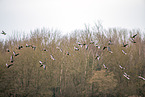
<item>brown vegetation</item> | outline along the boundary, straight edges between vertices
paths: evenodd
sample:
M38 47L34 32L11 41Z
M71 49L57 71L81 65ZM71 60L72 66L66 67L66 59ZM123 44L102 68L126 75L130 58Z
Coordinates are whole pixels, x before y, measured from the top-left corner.
M30 36L23 36L23 38L19 40L15 37L5 41L5 43L1 42L0 43L0 97L13 96L25 96L31 97L33 96L38 97L42 96L51 97L51 96L56 97L110 97L108 96L115 97L131 96L135 95L140 96L145 96L145 81L138 76L145 77L145 40L143 35L140 31L134 30L130 31L123 29L110 29L107 31L97 26L92 29L86 27L86 30L77 30L73 33L69 35L65 36L61 36L61 34L56 31L53 31L44 29L40 31L38 30L32 32ZM13 56L13 65L8 68L6 67L6 63L10 64L10 57L13 53L13 51L20 54L17 56ZM42 61L42 64L46 66L46 69L40 67L39 61ZM136 43L130 42L133 40L129 37L133 37L136 33L138 35L133 38ZM112 53L107 49L102 50L105 47L110 47ZM16 49L19 45L24 47L20 49ZM128 75L129 79L124 76L125 72ZM80 50L75 50L74 47L78 48ZM11 52L6 52L8 48ZM128 45L124 47L123 43ZM85 45L88 45L88 48L86 49ZM105 64L106 68L102 65ZM126 54L121 51L123 50ZM82 45L81 47L80 42Z

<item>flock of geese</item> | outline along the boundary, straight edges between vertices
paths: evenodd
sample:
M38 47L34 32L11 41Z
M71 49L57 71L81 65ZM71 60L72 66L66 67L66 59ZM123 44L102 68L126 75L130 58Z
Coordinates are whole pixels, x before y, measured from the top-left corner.
M13 60L13 56L15 56L15 57L19 55L19 53L17 53L14 51L13 50L13 55L11 55L10 60L10 64L7 64L6 62L6 67L9 68L12 66L14 61ZM108 45L109 46L104 46L102 50L103 50L107 49L109 53L114 53L111 51L111 47L110 49L109 45L113 45L114 44L110 41L112 40L109 40ZM85 46L86 51L88 49L88 45L85 43L83 43L77 42L78 46L82 46L81 47ZM41 67L45 68L43 69L46 70L46 65L45 64L46 62L39 61L40 67ZM29 45L27 43L25 47L27 48L30 47L35 51L36 47L35 45ZM131 42L134 43L136 43L135 38L137 35L136 33L135 36L134 34L131 38L130 36L131 40ZM126 79L130 80L128 79L130 79L130 75L128 75L125 71L123 75ZM97 52L96 54L96 58L94 59L97 59L99 62L100 57ZM140 75L137 77L145 81L145 78ZM55 61L56 59L52 56L54 55L50 54L50 58ZM16 49L20 49L19 50L23 48L24 47L19 45ZM125 68L120 65L119 64L119 68L123 70L125 70ZM77 51L79 51L79 48L74 46L74 50ZM61 51L59 52L63 52L61 48L60 47L55 47L59 50ZM122 47L127 47L128 44L125 44L123 43ZM1 34L5 35L7 34L3 31L2 30ZM122 49L122 53L126 55L127 53L123 50ZM103 66L105 69L108 69L104 63ZM90 41L90 44L94 44L94 41ZM95 45L99 50L100 48L100 46L96 45ZM66 52L66 55L72 55L68 52ZM47 51L47 49L43 48L42 51ZM7 48L6 51L9 52L11 51Z

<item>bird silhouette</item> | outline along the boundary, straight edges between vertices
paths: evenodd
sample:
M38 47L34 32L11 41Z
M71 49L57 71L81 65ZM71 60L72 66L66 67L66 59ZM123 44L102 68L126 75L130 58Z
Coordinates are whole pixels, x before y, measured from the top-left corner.
M46 65L43 65L44 70L46 70Z
M13 63L13 55L11 55L10 60L11 63Z
M79 42L78 47L80 46L82 48L84 45L80 43Z
M108 47L104 46L103 49L104 50Z
M63 52L61 48L60 47L55 47L59 50L61 51L59 52Z
M111 39L110 41L109 39L108 45L112 45Z
M75 51L79 51L79 48L75 47L74 46Z
M108 45L107 48L110 53L114 53L111 51L111 49Z
M6 62L6 67L9 68L14 64L12 63L9 64L9 66Z
M98 53L96 53L96 58L94 58L99 60L100 59L100 55L99 57Z
M31 45L32 48L35 52L36 46L35 45Z
M83 45L86 45L86 43L83 43Z
M128 75L128 74L124 72L123 76L127 78L129 81L130 77L129 79L130 75Z
M95 47L98 47L96 48L100 49L100 46L96 44Z
M140 79L145 80L145 78L141 76L138 76L138 78L142 78Z
M16 54L14 50L13 52L14 56L18 56L20 54L18 53Z
M72 55L68 52L66 52L66 55Z
M129 38L134 38L138 35L136 34L131 37Z
M127 55L125 54L128 54L123 50L122 49L123 54Z
M88 49L88 45L85 45L86 51Z
M134 38L131 38L131 42L133 43L137 43L136 42Z
M23 49L23 46L18 45L18 48L15 48L20 50L22 47Z
M128 44L121 43L123 44L123 47L126 47Z
M93 42L91 39L90 44L94 44L94 40Z
M120 65L119 66L122 70L125 69L125 68Z
M42 61L39 61L40 64L43 64Z
M26 47L30 47L31 45L26 44Z
M40 65L41 68L43 65L44 70L46 70L46 65L43 64L47 62L42 63L42 61L39 61Z
M78 42L77 41L78 45L82 45L82 43Z
M47 51L47 49L45 48L43 48L42 51Z
M6 52L10 52L10 51L7 47Z
M2 30L1 34L6 35L6 33Z
M52 55L52 53L50 56L52 60L56 60Z
M108 69L104 63L103 66L105 69Z

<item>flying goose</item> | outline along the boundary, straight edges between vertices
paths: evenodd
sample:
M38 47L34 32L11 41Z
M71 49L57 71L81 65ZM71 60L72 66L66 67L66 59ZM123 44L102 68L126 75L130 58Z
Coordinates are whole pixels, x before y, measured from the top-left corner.
M129 38L134 38L138 35L136 34L131 37Z
M9 52L11 51L7 48L6 51Z
M75 47L74 46L75 51L79 51L79 48Z
M19 49L20 51L21 47L20 44L17 49Z
M104 46L103 49L104 50L108 47Z
M94 59L98 59L99 62L100 57L97 52L96 54L96 58Z
M100 46L96 44L95 47L98 47L96 48L100 49Z
M85 45L86 51L88 49L88 45Z
M42 51L47 51L47 49L45 48L43 48Z
M40 63L41 65L47 63L45 62L39 61L39 65Z
M130 75L128 75L128 74L124 72L123 76L127 78L129 81L130 77L129 79Z
M126 55L127 54L123 49L122 52Z
M42 65L43 64L42 61L40 61L38 62Z
M78 42L77 41L78 45L82 45L82 43Z
M30 47L31 45L26 44L26 47Z
M93 42L91 39L90 44L94 44L94 40Z
M122 69L126 69L120 65L118 66Z
M62 49L60 47L55 47L59 50L60 50L61 53L62 51Z
M111 39L110 41L109 39L108 45L112 45Z
M135 39L131 38L131 42L133 43L136 43Z
M104 63L103 66L105 69L108 69Z
M43 65L44 70L46 70L46 65Z
M23 46L18 45L18 48L15 48L20 50L22 47L23 49Z
M23 48L23 46L19 46L22 48Z
M13 52L14 56L16 56L20 54L18 53L16 54L14 50Z
M40 65L41 68L43 65L44 70L46 70L46 65L43 64L42 61L39 61ZM45 63L45 62L44 61L44 63Z
M1 34L6 35L6 33L2 30Z
M86 45L86 43L83 43L83 45Z
M123 47L126 47L128 44L121 43L123 44Z
M14 64L12 63L9 64L9 66L6 62L6 67L8 68Z
M36 46L35 45L31 45L32 48L35 52Z
M52 60L56 60L52 55L52 53L50 56Z
M111 49L108 45L107 48L110 53L114 53L111 51Z
M138 78L140 78L144 80L145 80L145 78L141 77L143 76L138 76Z
M11 63L13 63L13 55L11 55L10 60Z
M70 55L70 53L68 52L66 52L66 55Z
M83 46L84 45L80 45L82 49Z

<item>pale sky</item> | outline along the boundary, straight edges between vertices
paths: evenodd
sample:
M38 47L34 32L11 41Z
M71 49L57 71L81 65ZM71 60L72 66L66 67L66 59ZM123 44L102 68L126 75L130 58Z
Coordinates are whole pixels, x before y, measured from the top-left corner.
M74 30L78 29L82 29L85 27L84 24L89 24L90 26L94 26L95 22L96 24L99 19L101 21L104 28L117 27L131 29L137 29L137 28L145 30L145 0L0 0L0 31L4 30L9 36L13 32L21 32L30 33L30 30L39 29L44 28L42 27L49 28L57 29L59 30L63 33L69 33ZM0 37L6 37L8 36L4 36L0 35Z

